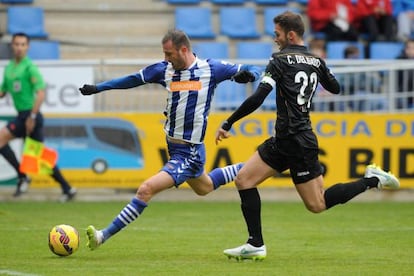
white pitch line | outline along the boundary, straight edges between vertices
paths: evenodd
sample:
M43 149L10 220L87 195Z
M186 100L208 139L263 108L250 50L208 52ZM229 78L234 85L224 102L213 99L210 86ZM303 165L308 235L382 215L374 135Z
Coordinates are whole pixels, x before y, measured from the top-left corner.
M0 269L0 275L4 275L19 276L39 276L38 274L34 274L21 272L12 270L6 270Z

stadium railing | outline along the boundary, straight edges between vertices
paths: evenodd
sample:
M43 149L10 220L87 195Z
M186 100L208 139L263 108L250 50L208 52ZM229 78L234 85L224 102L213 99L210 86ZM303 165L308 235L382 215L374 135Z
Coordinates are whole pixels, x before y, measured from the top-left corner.
M414 91L398 91L398 70L413 70L403 75L403 83L411 83L412 88L414 85L414 61L394 60L371 60L361 59L359 60L327 60L328 64L341 83L341 95L326 94L321 91L317 92L313 101L313 109L318 112L376 112L381 113L414 112L414 107L410 104L414 95ZM115 97L116 93L103 93L95 103L97 111L128 111L145 112L162 111L165 106L164 98L166 93L160 85L148 85L143 87L135 88L123 97ZM105 73L96 76L98 81L116 77L136 71L136 69L151 63L151 61L139 60L115 60L103 60L100 71ZM229 60L238 63L256 64L262 66L267 65L267 60L249 59ZM246 85L246 96L252 94L254 85ZM212 111L227 111L221 104L217 109L213 104ZM260 110L275 109L268 104ZM230 105L228 110L234 109L234 105ZM131 101L132 96L137 101Z
M404 60L369 60L360 59L356 60L328 60L327 63L341 83L341 95L326 94L321 87L315 94L313 101L313 110L317 112L357 112L400 113L408 112L414 113L413 103L414 91L408 87L414 87L414 61ZM121 98L118 93L105 93L97 94L94 98L94 112L164 112L166 93L162 86L155 84L149 84L141 87L130 89ZM92 67L94 71L94 79L95 83L133 73L145 66L160 61L148 59L104 59L100 60L35 60L39 66L56 67L64 67L79 66ZM265 66L268 61L255 59L230 60L235 63L245 63ZM223 105L213 106L211 112L217 112L232 110L236 107L230 104L228 110ZM255 85L246 85L246 97L253 93ZM4 67L7 61L2 60L0 66ZM275 109L267 105L263 110ZM405 70L405 74L398 75L400 70ZM239 105L240 99L236 100Z

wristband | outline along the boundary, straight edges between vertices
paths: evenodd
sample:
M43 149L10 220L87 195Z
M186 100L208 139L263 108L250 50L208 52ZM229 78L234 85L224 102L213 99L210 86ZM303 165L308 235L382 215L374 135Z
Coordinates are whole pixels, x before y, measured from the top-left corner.
M228 123L228 121L224 121L221 127L223 130L228 131L231 129L231 124Z
M36 119L37 115L37 113L33 113L33 111L30 115L30 118L35 119Z

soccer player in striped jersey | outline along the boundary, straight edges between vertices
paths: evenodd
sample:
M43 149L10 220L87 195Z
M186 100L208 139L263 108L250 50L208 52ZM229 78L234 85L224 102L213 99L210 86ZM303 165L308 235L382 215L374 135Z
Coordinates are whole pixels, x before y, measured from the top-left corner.
M91 225L87 228L88 246L92 251L140 216L153 196L162 191L181 184L187 182L197 195L205 195L225 184L232 182L243 164L230 165L223 168L217 168L207 174L204 170L205 158L205 149L204 140L209 112L215 89L218 83L231 79L241 83L253 82L259 78L259 68L255 66L237 64L211 59L200 59L192 52L190 40L185 33L179 30L169 30L162 40L162 46L165 60L148 66L142 69L137 73L127 76L92 85L86 84L78 90L84 95L89 95L112 89L126 89L152 83L157 83L165 87L168 93L166 112L166 121L164 127L169 156L169 160L157 174L144 181L139 187L135 197L121 211L107 228L100 230Z

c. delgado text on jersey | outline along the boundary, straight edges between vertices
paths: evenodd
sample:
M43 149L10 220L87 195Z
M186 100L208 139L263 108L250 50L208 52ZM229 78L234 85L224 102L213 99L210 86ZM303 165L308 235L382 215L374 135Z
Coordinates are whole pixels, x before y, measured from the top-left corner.
M290 55L287 55L286 57L289 64L303 63L304 64L312 65L316 67L319 67L321 63L319 59L314 57L309 56L299 55L295 54L294 57L296 58L292 59L294 58Z

